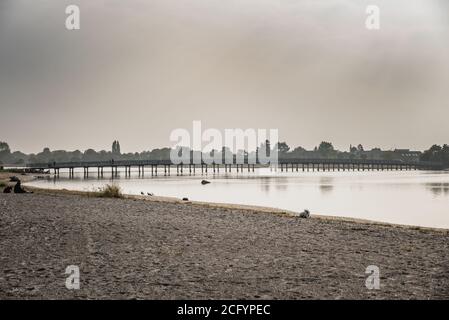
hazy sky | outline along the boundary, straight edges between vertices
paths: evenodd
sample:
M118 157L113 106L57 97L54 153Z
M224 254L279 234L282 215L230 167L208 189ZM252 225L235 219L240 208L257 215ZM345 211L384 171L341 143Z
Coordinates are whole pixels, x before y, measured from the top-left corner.
M176 128L192 128L192 120L201 120L204 128L278 128L280 137L291 145L311 148L323 140L332 141L336 147L347 149L350 144L362 143L366 147L425 149L434 143L449 143L449 1L445 0L191 0L71 0L0 0L0 139L8 142L13 150L36 152L47 146L53 149L110 149L113 139L119 139L123 151L141 151L169 145L169 133ZM76 3L81 8L81 31L65 30L65 6ZM381 10L381 30L371 32L365 28L367 4L377 4Z

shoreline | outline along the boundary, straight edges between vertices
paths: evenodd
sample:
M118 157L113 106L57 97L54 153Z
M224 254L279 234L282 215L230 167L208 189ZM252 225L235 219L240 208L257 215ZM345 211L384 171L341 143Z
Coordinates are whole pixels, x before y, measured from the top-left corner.
M214 202L196 201L184 201L180 198L165 196L146 196L127 194L123 194L124 198L164 203L179 203L203 206L212 208L216 208L240 210L247 210L255 213L260 212L273 214L293 218L298 218L298 212L272 207L252 205L234 204ZM347 222L361 224L378 226L403 228L407 229L440 232L445 233L449 233L449 229L443 228L419 226L415 225L399 224L365 219L340 216L333 216L316 213L311 213L310 218L328 221ZM53 189L36 187L27 185L26 183L37 180L36 174L27 173L18 177L22 180L24 187L34 192L44 194L56 194L81 195L89 197L95 197L94 191L82 191L63 189ZM10 172L3 171L4 175L0 175L0 182L5 181L5 175L18 175ZM40 176L48 176L52 174L40 174ZM14 183L10 183L12 186Z
M137 200L160 203L171 203L196 206L201 206L207 208L212 208L230 210L241 210L250 212L255 214L260 213L266 213L284 217L300 219L297 212L271 207L252 205L234 204L198 201L184 201L176 197L160 196L146 196L127 194L123 194L123 199ZM445 234L449 234L449 229L401 224L390 223L365 219L355 218L340 216L333 216L311 213L310 219L320 220L328 222L341 222L383 227L391 227L405 229L437 232ZM79 195L91 198L98 198L93 191L82 191L63 189L52 189L35 187L24 184L24 187L38 194L48 194Z

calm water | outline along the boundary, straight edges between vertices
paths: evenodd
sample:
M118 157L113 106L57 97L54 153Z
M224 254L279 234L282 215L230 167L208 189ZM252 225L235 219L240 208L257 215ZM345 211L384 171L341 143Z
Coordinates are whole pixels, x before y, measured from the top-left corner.
M255 173L233 173L214 175L209 172L208 176L199 174L190 176L184 172L184 176L176 176L172 169L172 176L166 177L159 170L159 176L153 177L146 171L145 177L139 177L137 172L132 172L131 177L125 177L124 172L119 173L119 178L113 179L127 194L137 194L150 192L160 196L187 197L191 200L266 206L298 211L308 208L312 213L334 216L352 217L393 223L434 227L449 229L449 172L413 171L367 172L293 172L286 173L272 172L268 169L256 169ZM91 172L89 179L82 179L82 173L77 173L74 179L68 179L67 174L61 173L60 179L38 180L27 184L40 187L90 191L110 182L110 173L104 172L104 179L97 179L96 172ZM206 185L201 185L201 179L207 179L213 183Z

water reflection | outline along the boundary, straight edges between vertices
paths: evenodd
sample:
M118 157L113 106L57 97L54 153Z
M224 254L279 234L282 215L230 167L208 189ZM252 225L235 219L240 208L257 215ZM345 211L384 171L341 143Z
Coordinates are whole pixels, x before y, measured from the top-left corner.
M333 183L333 177L321 177L319 181L319 186L321 193L325 194L328 193L332 192L333 188L334 188Z
M436 196L442 196L440 195L448 196L449 194L449 183L425 183L425 186Z

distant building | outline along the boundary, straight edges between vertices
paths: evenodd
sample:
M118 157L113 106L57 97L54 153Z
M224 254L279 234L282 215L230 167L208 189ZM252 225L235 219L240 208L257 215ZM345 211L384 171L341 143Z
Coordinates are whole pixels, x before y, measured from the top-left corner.
M393 151L394 159L400 160L416 162L419 161L422 152L418 151L412 151L409 149L396 149Z
M374 148L368 151L365 151L362 153L366 155L366 159L373 160L381 160L383 159L384 151L383 151L379 148Z

